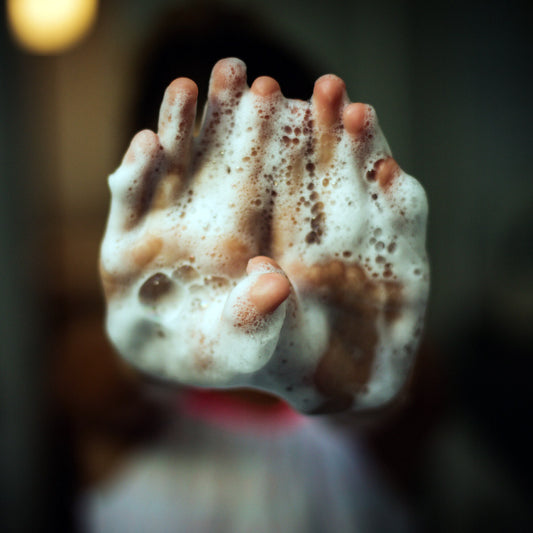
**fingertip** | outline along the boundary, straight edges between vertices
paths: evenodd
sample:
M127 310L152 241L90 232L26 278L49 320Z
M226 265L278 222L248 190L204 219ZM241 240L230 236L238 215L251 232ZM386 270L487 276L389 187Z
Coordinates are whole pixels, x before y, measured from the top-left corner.
M256 79L253 83L251 87L251 91L255 94L262 97L268 97L281 92L279 84L275 79L268 76L261 76Z
M291 289L288 279L282 273L266 273L261 275L251 289L249 294L250 300L255 307L258 313L262 315L269 314L275 311L289 296Z
M146 129L137 133L133 138L124 157L124 163L133 163L137 161L139 157L150 158L154 156L161 148L158 135L151 130Z
M341 107L346 97L346 87L344 81L340 78L332 74L328 74L319 78L315 83L313 94L313 104L319 124L327 128L332 126L339 121Z
M198 88L195 82L188 78L184 77L180 77L172 81L166 90L167 95L173 98L179 95L186 96L192 100L196 100L198 96Z
M350 103L345 109L343 115L343 121L345 129L352 135L357 135L364 130L366 126L368 111L368 106L362 103Z
M210 95L215 95L224 90L236 90L246 85L246 66L244 62L236 58L226 58L218 61L213 68L211 75L210 86Z
M158 127L158 131L166 148L169 148L168 143L172 144L172 140L167 139L167 132L170 132L172 137L182 125L186 131L190 131L192 127L196 110L196 104L198 96L198 88L195 82L187 78L182 77L174 80L166 89L159 115Z
M326 74L317 79L314 86L313 96L321 105L335 105L339 103L344 95L346 90L345 82L339 77L333 74Z

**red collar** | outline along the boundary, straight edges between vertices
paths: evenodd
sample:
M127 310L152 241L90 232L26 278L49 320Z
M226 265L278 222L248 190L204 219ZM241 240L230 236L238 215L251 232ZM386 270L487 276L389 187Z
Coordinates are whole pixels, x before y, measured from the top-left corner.
M249 390L223 390L187 389L183 394L180 403L181 408L189 415L205 420L220 426L244 431L265 432L269 433L278 429L285 430L301 424L307 419L298 413L285 402L268 394Z

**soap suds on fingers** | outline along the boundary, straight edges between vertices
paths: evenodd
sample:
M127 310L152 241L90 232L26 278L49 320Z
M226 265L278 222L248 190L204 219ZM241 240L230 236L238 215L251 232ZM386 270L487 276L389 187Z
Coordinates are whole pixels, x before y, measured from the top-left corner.
M209 387L255 387L278 395L302 412L376 408L393 400L408 378L422 329L429 284L429 270L425 247L427 204L423 187L396 164L371 106L349 101L343 80L330 74L318 79L310 101L286 99L276 81L264 75L248 87L244 62L232 58L219 61L213 70L202 127L197 137L193 137L197 92L194 82L181 77L166 90L160 114L158 134L146 130L135 137L120 167L109 178L112 197L108 223L101 250L100 268L107 301L107 332L120 354L142 370L185 384Z

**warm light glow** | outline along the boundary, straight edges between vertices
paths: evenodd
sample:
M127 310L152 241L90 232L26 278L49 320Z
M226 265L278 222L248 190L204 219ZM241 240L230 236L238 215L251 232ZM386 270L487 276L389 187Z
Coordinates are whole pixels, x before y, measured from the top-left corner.
M30 51L42 54L55 53L64 51L79 41L87 34L96 18L98 4L98 0L8 0L7 5L8 17L11 30L18 43Z

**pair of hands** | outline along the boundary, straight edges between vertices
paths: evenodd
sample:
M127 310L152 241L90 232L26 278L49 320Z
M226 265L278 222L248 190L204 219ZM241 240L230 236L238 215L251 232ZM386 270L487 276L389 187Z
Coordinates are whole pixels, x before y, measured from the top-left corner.
M107 331L119 352L142 370L186 384L216 387L251 386L276 393L304 412L375 407L389 401L400 390L408 374L420 332L428 287L428 269L424 247L427 204L421 186L397 167L370 106L349 102L342 79L328 74L317 80L311 101L285 100L275 79L261 76L248 89L244 63L228 58L214 66L201 131L195 136L197 87L190 79L178 78L168 87L162 104L157 134L147 130L136 134L118 170L109 179L112 196L111 210L101 252L101 272L108 305Z

